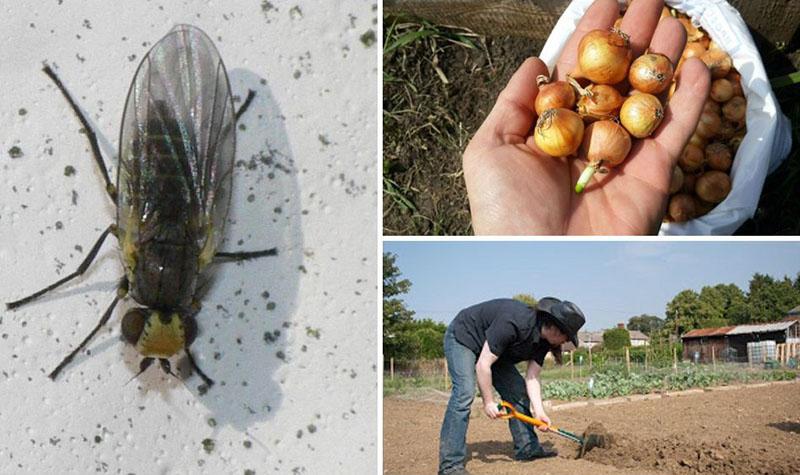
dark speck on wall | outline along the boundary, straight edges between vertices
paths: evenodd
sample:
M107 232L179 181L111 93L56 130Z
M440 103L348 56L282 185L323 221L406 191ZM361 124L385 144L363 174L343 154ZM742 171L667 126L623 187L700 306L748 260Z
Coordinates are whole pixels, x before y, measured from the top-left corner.
M69 165L67 165L64 170L64 175L69 177L75 175L76 171L76 170L73 166Z
M316 432L317 428L314 424L309 424L307 427L308 432L312 434Z
M58 230L62 230L64 227L63 223L60 221L56 221L55 225L55 229Z
M248 449L252 447L252 442L248 440L244 440L246 441L243 441L243 446Z
M295 70L293 74L294 79L298 79L300 78L302 73L298 70Z
M213 439L207 438L202 441L203 448L206 453L209 454L213 451L215 447L215 443Z
M371 29L366 32L360 36L360 40L366 48L372 47L376 42L376 35L374 30Z
M22 116L26 115L27 114L27 110L24 108L20 108L18 112L19 115Z
M12 159L20 158L24 155L20 147L16 146L12 146L8 151L9 155Z
M331 143L329 140L325 135L321 134L318 135L318 140L325 146L331 145L329 144Z
M102 441L102 437L100 435L96 435L94 438L94 442L97 443L103 442Z

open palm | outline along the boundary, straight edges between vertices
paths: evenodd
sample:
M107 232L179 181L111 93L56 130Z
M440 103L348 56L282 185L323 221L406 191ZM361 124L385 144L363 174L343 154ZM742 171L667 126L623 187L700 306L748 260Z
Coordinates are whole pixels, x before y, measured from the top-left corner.
M574 194L574 186L587 161L570 158L553 158L539 151L530 134L537 118L533 107L537 93L536 76L549 73L543 62L537 58L528 58L512 77L489 115L464 152L463 163L475 234L644 234L657 232L665 209L672 170L687 141L694 131L708 93L710 79L706 66L695 58L684 62L675 92L666 108L663 123L650 138L635 141L627 160L605 175L596 175L582 194ZM664 54L677 64L686 41L686 34L682 25L673 18L660 19L663 0L635 0L623 17L621 29L630 35L634 58L648 50ZM576 66L578 44L583 35L594 29L609 29L619 16L617 0L597 0L584 15L558 61L553 76L562 81Z

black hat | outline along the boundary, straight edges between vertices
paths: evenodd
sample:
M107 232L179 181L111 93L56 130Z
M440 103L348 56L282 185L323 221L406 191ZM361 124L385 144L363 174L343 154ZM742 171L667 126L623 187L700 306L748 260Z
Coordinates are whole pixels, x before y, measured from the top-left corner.
M544 312L552 316L558 326L562 331L570 340L577 349L578 346L578 332L585 323L585 318L581 310L574 303L567 301L562 301L553 297L547 297L540 299L537 303L537 310Z

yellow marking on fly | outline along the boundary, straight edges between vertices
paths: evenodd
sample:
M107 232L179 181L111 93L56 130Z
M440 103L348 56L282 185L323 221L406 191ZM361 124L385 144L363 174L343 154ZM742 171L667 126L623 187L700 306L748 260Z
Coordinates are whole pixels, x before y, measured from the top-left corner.
M136 246L136 229L133 206L131 208L130 213L126 225L125 234L121 242L121 248L123 259L128 275L129 280L133 281L133 274L136 266L138 250Z
M206 233L207 239L201 252L198 258L198 262L199 270L201 271L212 262L216 251L216 245L213 233L213 225L210 220L206 227Z
M158 311L153 311L146 320L144 328L140 337L136 345L136 349L144 356L162 358L170 357L185 347L185 329L181 320L177 313L172 313L166 318L170 319L165 323Z

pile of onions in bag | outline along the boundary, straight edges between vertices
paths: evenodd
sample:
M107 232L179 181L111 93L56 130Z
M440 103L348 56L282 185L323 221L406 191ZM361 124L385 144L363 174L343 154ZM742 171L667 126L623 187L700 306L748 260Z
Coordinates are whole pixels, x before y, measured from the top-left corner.
M694 26L686 15L670 9L669 13L678 18L687 31L687 43L677 68L678 74L683 60L692 57L698 57L709 67L712 82L709 95L696 129L682 153L674 170L670 190L670 197L665 221L682 222L705 215L726 198L730 192L732 184L729 174L736 151L746 132L745 121L746 102L741 84L741 76L733 67L731 57L714 43L703 29Z

